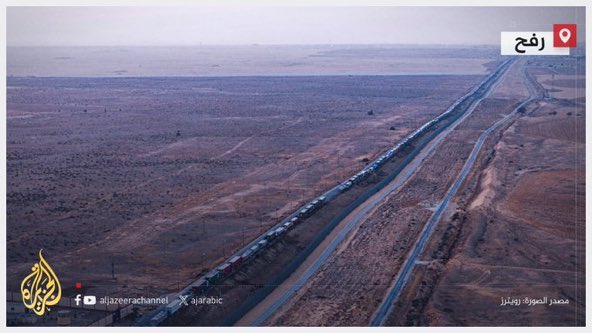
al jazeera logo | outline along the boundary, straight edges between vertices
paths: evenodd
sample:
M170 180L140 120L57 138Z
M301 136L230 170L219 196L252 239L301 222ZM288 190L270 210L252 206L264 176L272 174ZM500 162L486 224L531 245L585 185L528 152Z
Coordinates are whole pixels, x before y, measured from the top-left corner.
M32 273L25 277L21 284L21 291L23 302L26 308L31 309L36 315L40 316L44 315L46 311L50 311L49 307L58 304L61 298L61 285L55 273L42 255L42 249L39 252L39 262L34 264L31 269Z

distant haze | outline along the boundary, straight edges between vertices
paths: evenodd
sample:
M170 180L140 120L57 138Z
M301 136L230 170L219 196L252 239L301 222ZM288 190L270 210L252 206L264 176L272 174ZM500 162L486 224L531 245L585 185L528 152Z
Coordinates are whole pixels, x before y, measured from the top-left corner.
M578 41L585 41L585 7L579 7L239 7L7 7L7 46L14 46L157 46L269 44L461 44L499 44L500 31L551 31L553 23L578 23Z

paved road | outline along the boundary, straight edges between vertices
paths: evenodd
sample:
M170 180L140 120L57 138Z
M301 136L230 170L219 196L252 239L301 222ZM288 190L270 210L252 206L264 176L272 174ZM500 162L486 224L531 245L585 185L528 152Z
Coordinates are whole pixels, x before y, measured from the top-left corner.
M284 219L272 227L267 231L233 254L229 258L236 256L240 256L253 246L263 239L268 232L276 229L292 218L297 216L298 212L311 202L308 202ZM152 317L163 310L166 305L163 305L145 315L136 322L137 325L144 326L149 325ZM326 202L329 202L335 199L341 192L338 184L336 186L330 189L320 196L326 196ZM179 298L179 296L186 294L191 291L189 286L179 292L168 295L173 301ZM459 120L464 119L472 110L478 101L485 97L482 97L473 103L469 109L460 119L453 123L455 127ZM383 199L375 200L369 204L372 206L365 212L367 213L372 207L377 205ZM477 85L471 92L461 98L460 100L476 92L481 85ZM500 81L498 76L496 83L491 85L487 92L491 91L492 87ZM374 160L361 170L367 170L372 163L378 160ZM394 190L394 188L385 195L385 196ZM499 67L504 68L505 63ZM354 223L351 228L356 225ZM500 70L497 70L493 75ZM452 108L451 106L447 112ZM449 129L453 127L450 125ZM441 138L439 142L444 138ZM320 267L320 263L317 268ZM413 173L411 172L409 176Z
M423 249L435 225L441 217L443 213L470 171L474 164L484 142L493 131L509 120L516 114L518 110L526 105L536 98L533 91L532 85L528 82L529 94L529 98L516 107L512 112L496 122L482 133L473 148L459 175L430 219L419 238L410 254L406 260L389 291L371 320L371 326L382 326L385 322L389 315L395 302L409 278L415 265L418 256Z
M318 257L306 268L300 268L303 272L296 272L292 274L302 273L298 280L287 288L276 289L280 291L278 296L276 292L268 296L275 298L272 302L267 301L265 309L252 309L256 314L250 312L244 318L255 318L246 322L243 320L239 321L241 325L260 326L268 319L282 306L290 300L297 291L301 289L326 261L354 227L360 224L364 219L368 217L375 207L379 205L388 195L397 190L414 174L424 161L440 144L445 139L447 135L470 115L481 100L487 97L490 93L497 85L503 75L500 75L495 83L491 85L487 91L468 108L464 115L451 124L427 145L391 183L367 200L344 220L347 224L335 235L329 235L328 237L334 236L332 240Z

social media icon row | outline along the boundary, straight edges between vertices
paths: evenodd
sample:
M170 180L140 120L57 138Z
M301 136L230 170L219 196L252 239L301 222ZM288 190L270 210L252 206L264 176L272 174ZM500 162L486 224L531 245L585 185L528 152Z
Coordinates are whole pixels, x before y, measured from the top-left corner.
M81 300L84 305L95 305L96 303L96 296L90 295L84 295L78 294L74 299L76 306L80 306Z

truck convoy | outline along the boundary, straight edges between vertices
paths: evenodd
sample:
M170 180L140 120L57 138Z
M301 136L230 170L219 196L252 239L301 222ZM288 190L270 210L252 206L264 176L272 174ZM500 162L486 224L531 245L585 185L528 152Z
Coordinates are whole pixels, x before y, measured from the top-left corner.
M247 246L236 253L227 260L181 291L172 302L152 313L149 318L149 323L143 323L153 326L158 325L181 309L180 296L186 297L191 296L196 297L204 295L211 286L218 284L235 273L246 263L254 259L273 243L282 237L288 231L301 223L316 212L328 202L327 193L342 193L365 180L373 173L380 169L384 164L406 148L416 139L445 119L459 111L466 110L487 91L508 66L511 60L506 60L498 69L470 91L450 106L447 110L418 128L394 146L378 157L354 175L341 183L321 196L317 197L300 208L294 213Z

